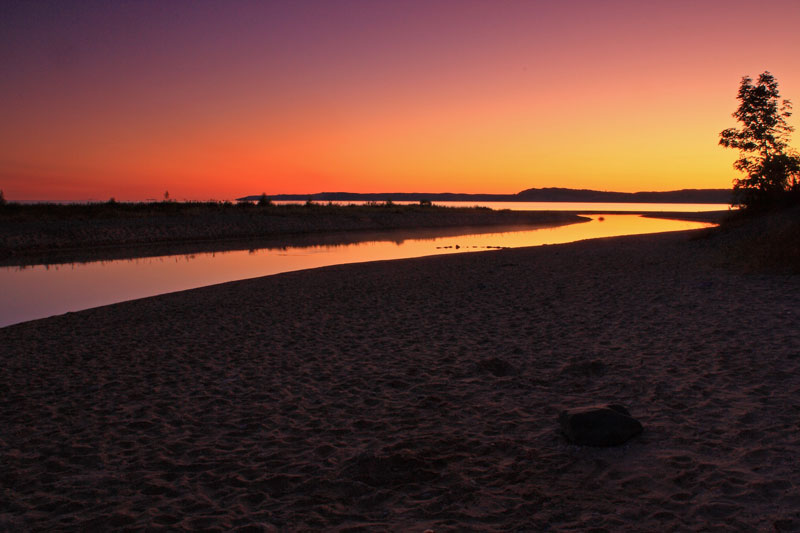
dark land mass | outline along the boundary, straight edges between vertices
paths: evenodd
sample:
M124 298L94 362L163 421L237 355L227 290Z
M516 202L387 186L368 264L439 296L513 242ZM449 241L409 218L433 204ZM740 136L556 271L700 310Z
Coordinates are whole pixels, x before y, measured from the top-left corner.
M728 189L688 189L660 192L640 192L630 193L561 188L542 188L538 189L528 189L515 194L474 194L452 193L403 193L397 192L377 193L326 192L311 194L289 194L267 195L273 201L364 201L369 202L400 201L420 201L511 202L519 201L534 202L594 202L649 203L704 203L727 204L731 202L732 191ZM258 201L263 195L253 195L237 199L237 201Z
M411 205L407 206L389 205L354 206L320 205L272 205L162 202L137 204L113 203L71 205L39 204L28 205L8 204L0 208L0 266L74 262L237 249L249 249L295 245L342 244L372 239L362 232L448 228L515 226L553 226L580 222L588 220L569 212L497 211L484 208L457 208ZM398 235L393 235L392 240L403 239Z
M729 263L748 273L795 274L800 274L800 206L785 208L777 208L773 210L753 214L745 210L733 212L723 220L720 226L711 233L715 238L715 244L724 254Z
M674 220L680 220L698 222L706 222L715 224L719 224L729 218L733 212L729 210L721 210L719 211L689 212L645 212L641 215L648 218L656 218ZM583 214L595 214L590 212L580 212ZM620 212L619 214L624 214Z

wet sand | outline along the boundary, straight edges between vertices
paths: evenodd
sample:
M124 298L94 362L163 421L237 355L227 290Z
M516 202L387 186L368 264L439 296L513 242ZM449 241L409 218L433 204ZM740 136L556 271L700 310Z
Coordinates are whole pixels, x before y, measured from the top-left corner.
M715 241L685 232L587 241L563 245L339 266L236 282L113 305L0 329L4 376L0 393L1 530L101 529L239 530L570 531L749 531L800 530L800 406L800 276L744 274L721 263ZM604 402L622 403L644 426L644 433L620 447L596 448L570 445L558 431L557 415L564 408Z

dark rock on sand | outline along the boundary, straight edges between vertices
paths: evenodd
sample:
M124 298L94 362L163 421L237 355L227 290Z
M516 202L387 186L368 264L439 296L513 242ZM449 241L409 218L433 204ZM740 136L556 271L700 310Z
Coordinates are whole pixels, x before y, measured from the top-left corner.
M559 417L561 429L568 439L575 444L595 446L613 446L621 444L643 431L641 423L632 417L626 408L620 405L608 404L569 409L562 412Z

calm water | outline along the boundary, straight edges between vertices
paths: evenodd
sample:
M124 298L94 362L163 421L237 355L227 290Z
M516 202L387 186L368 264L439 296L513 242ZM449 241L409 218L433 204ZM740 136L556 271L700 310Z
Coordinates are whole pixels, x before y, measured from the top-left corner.
M592 215L589 222L551 228L500 230L496 228L476 230L469 234L451 236L434 237L428 229L423 236L413 236L412 232L373 234L371 240L353 244L330 246L293 247L167 256L51 266L0 268L0 327L16 323L128 300L236 280L337 264L416 257L428 255L486 250L502 247L519 247L563 243L592 238L693 229L711 226L703 223L644 218L637 215L603 215Z

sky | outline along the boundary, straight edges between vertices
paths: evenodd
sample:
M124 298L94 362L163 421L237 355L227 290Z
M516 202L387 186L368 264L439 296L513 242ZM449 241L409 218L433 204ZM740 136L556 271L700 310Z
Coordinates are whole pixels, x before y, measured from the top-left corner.
M119 0L2 0L0 7L0 185L7 200L161 200L166 190L176 200L224 200L252 194L307 193L330 191L512 193L532 187L563 187L634 192L732 186L735 151L717 146L720 130L737 125L732 116L741 77L769 70L777 78L782 96L800 103L800 4L797 0L745 1L484 0L296 0L288 1Z

